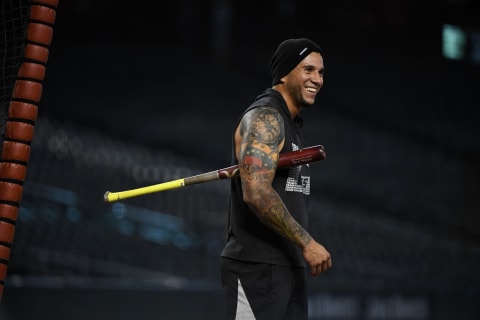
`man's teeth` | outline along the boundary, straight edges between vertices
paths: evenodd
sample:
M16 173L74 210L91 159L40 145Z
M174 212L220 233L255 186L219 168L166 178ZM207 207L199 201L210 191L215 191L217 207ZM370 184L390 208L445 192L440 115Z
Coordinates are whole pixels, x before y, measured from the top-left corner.
M315 88L311 88L307 87L306 90L310 92L315 93L316 91L316 89Z

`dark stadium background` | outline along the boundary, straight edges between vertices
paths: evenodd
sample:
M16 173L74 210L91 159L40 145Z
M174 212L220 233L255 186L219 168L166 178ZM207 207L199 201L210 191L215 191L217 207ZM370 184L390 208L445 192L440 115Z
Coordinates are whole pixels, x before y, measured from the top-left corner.
M60 1L20 212L2 302L2 319L221 319L223 309L219 273L219 254L224 244L229 181L219 181L108 204L103 202L103 193L154 184L229 166L231 132L239 114L270 82L268 60L279 42L290 37L308 37L320 44L325 52L325 83L314 108L303 111L308 145L324 144L328 160L312 165L311 233L332 252L334 268L310 282L311 319L477 319L480 315L480 129L479 122L480 28L478 4L474 0L412 1L379 0L361 1L227 1ZM465 36L464 52L451 59L443 53L448 25Z

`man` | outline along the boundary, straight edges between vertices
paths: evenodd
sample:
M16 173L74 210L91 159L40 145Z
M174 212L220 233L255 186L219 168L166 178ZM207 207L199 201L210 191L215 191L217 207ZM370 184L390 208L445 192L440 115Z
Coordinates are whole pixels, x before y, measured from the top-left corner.
M232 179L228 223L228 241L222 252L221 266L222 282L225 291L227 319L242 319L271 320L290 319L299 320L308 318L306 279L305 267L309 267L310 275L314 277L332 266L330 254L322 245L315 241L307 231L307 198L310 192L309 166L305 165L284 169L277 168L279 154L304 148L301 132L302 119L299 114L303 108L313 106L316 95L322 86L324 69L322 51L319 46L308 38L286 40L279 45L271 60L272 86L259 95L242 115L234 132L232 158L234 163L239 165L239 177Z

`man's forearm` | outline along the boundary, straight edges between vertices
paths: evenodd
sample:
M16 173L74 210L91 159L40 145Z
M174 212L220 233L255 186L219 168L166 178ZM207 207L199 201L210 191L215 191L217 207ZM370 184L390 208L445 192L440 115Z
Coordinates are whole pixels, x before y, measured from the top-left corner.
M298 245L301 248L305 247L312 239L309 233L293 218L284 204L276 192L272 189L261 192L256 192L249 203L250 208L254 211L259 219L268 227L287 239Z

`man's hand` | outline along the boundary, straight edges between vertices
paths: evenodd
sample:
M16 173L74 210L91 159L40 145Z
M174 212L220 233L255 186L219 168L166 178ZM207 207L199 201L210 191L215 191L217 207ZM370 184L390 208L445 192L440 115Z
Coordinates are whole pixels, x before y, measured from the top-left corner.
M332 267L332 262L330 254L324 247L313 239L303 248L303 255L306 262L310 268L310 275L314 277Z

